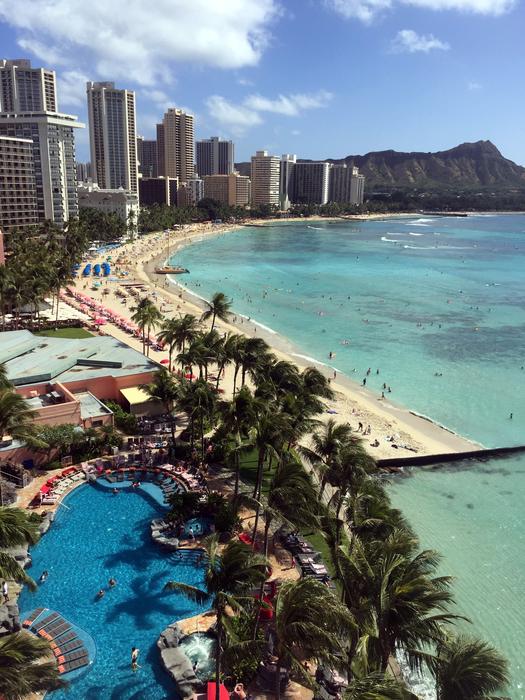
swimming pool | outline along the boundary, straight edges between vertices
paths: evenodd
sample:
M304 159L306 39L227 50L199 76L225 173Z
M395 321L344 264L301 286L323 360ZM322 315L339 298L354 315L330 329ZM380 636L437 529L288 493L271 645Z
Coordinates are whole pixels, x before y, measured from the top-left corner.
M159 548L150 539L150 521L165 512L150 496L139 489L124 490L115 497L110 491L83 485L70 494L59 509L53 527L31 551L33 563L30 573L36 580L44 569L49 570L49 579L33 594L24 589L18 602L22 612L41 606L54 609L90 634L98 647L96 657L89 671L73 682L69 689L51 694L53 700L80 698L88 700L162 700L176 696L174 685L161 666L156 641L161 631L173 621L194 615L205 609L176 593L164 593L163 586L170 579L183 581L192 585L203 587L203 570L197 565L195 557L177 557ZM140 648L139 669L136 673L131 672L130 657L132 645ZM105 596L96 603L95 597L100 588L107 590ZM108 581L111 576L118 580L115 588L109 590Z

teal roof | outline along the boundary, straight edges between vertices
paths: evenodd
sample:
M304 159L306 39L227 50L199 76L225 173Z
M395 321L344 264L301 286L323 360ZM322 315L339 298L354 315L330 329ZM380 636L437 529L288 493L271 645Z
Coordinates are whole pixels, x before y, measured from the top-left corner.
M16 387L46 381L54 381L65 383L99 377L112 376L116 377L159 370L159 365L124 343L110 336L94 336L90 338L72 339L37 336L26 330L0 333L0 362L5 364L8 378Z

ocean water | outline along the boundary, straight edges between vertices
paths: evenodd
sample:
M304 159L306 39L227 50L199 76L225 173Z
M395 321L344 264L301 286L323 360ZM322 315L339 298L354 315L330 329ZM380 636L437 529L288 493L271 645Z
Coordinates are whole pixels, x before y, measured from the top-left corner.
M49 577L34 594L24 589L18 602L23 613L44 606L58 611L68 620L88 633L94 640L97 648L94 662L82 676L73 681L69 689L52 693L53 700L79 699L88 700L143 700L162 700L177 697L174 684L161 666L156 643L160 632L174 621L197 614L202 608L179 594L164 592L164 584L172 579L203 587L203 570L192 557L180 559L156 546L150 538L150 521L163 512L154 499L141 489L122 489L117 497L108 490L82 485L66 497L50 530L31 551L33 563L29 573L37 580L44 569L49 571ZM140 648L139 671L132 673L130 661L132 645ZM94 597L101 588L106 590L105 596L97 602ZM112 590L108 586L110 576L118 581Z
M393 390L387 397L489 447L525 444L525 215L467 217L419 217L370 222L304 222L241 230L196 243L178 252L171 261L191 269L183 281L188 289L206 298L220 290L233 299L233 309L285 337L295 353L323 362L361 383L368 368L372 368L366 385L379 396L384 382ZM525 497L525 456L502 460L464 463L427 471L417 470L392 484L393 501L405 512L421 538L422 546L435 548L443 554L442 571L454 576L458 611L473 620L472 630L496 645L510 660L513 680L509 694L513 700L525 699L522 653L525 648L525 621L522 598L525 581L525 519L522 508Z
M524 443L525 398L525 216L482 216L465 218L420 218L361 223L302 223L240 230L200 242L178 252L172 261L190 269L190 275L177 280L204 297L221 290L233 299L235 311L258 321L292 341L301 353L327 363L360 382L371 367L366 385L379 396L384 382L393 390L388 398L426 415L457 432L491 447Z

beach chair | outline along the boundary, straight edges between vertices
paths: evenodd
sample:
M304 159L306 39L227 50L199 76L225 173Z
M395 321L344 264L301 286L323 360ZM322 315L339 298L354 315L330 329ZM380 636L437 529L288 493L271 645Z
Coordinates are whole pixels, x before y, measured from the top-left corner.
M58 663L63 664L72 662L82 658L82 657L87 656L87 651L85 647L81 647L81 648L75 651L62 655L58 657Z
M53 623L47 627L38 631L39 635L47 639L56 639L65 632L69 631L72 629L70 624L66 622L61 618L57 622Z
M58 644L53 648L53 652L55 657L59 657L76 650L80 648L84 648L83 644L79 637L73 636L71 640L65 643Z
M60 674L63 674L71 671L80 668L89 664L89 659L88 655L78 659L77 660L65 663L58 666L58 670Z
M75 632L72 630L61 635L59 639L55 640L54 639L50 641L50 647L54 650L72 641L76 638L78 638Z
M46 608L42 607L38 608L31 613L22 623L23 627L30 628L33 623L41 614Z
M37 631L49 625L58 619L61 619L58 613L54 612L49 615L36 623L32 625L32 629Z

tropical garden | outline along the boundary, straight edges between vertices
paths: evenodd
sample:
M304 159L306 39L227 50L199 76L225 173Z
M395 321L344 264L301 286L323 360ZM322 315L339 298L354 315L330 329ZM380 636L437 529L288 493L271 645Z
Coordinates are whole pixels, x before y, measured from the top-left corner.
M228 477L226 492L205 501L175 495L171 505L173 518L207 508L211 514L223 509L223 524L203 542L204 585L198 588L173 579L165 588L209 605L216 615L215 678L250 683L271 649L274 666L299 683L316 689L316 669L335 671L347 679L346 699L373 700L414 698L397 671L400 657L413 669L423 669L434 678L439 700L478 700L501 696L509 678L507 662L497 650L467 631L469 623L455 610L452 580L441 572L439 554L422 548L408 522L391 503L384 477L351 426L321 419L327 400L333 397L328 380L315 368L301 369L275 356L264 340L217 330L217 319L228 319L231 303L221 292L212 297L201 318L188 315L165 320L151 300L140 301L133 315L143 334L145 352L149 333L155 329L169 354L168 363L143 390L162 404L171 421L171 448L179 455L191 455ZM281 581L272 602L272 620L263 622L269 559L281 534L296 531L314 539L330 570L333 587L313 578ZM10 700L38 687L53 687L58 682L51 666L41 662L45 647L20 632L0 637L0 694ZM34 542L38 536L31 518L12 508L0 510L0 550L23 541ZM6 553L0 554L0 577L33 585ZM23 405L0 405L0 429L13 431ZM243 508L251 511L250 546L238 540L239 514ZM227 397L220 384L226 367L233 377L233 394ZM284 689L279 670L275 676L274 695L279 698ZM36 677L33 660L42 671Z

